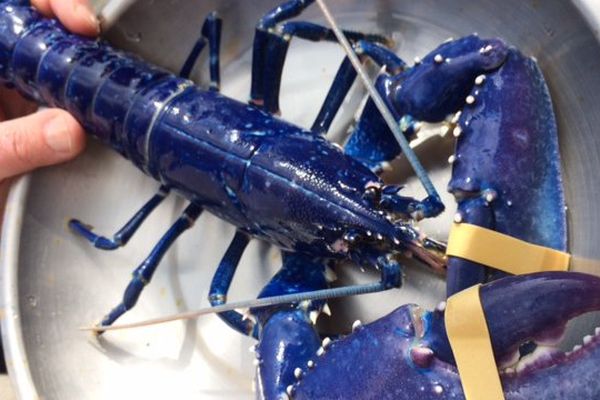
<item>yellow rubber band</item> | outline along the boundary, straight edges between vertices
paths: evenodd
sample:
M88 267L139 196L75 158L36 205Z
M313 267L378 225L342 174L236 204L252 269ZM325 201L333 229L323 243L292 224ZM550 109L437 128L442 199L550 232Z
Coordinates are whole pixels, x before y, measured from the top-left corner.
M480 284L451 296L447 301L445 313L445 321L448 338L455 358L466 400L504 400L504 395L493 352L488 329L479 295Z
M462 258L482 264L516 275L547 271L569 271L570 254L553 249L533 244L475 225L464 223L455 223L451 230L447 247L447 255Z

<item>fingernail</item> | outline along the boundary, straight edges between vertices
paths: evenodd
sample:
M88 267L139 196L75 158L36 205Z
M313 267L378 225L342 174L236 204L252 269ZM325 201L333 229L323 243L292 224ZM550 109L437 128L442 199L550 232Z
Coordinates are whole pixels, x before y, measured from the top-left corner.
M100 29L100 24L94 10L90 4L87 0L76 0L74 6L76 15L79 15L82 19L86 19L94 26L95 30L99 33Z
M68 153L72 152L73 145L71 136L66 123L62 117L55 117L46 123L44 130L44 137L47 144L51 149L58 153Z

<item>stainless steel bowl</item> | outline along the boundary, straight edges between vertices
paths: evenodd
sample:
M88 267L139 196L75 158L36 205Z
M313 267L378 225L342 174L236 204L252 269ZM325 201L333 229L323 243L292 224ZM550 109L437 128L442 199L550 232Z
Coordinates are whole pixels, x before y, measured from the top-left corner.
M77 216L94 225L99 232L109 233L117 229L156 189L156 183L145 177L124 160L93 143L82 157L67 165L43 170L23 179L13 188L7 209L1 249L2 319L3 338L11 375L21 399L73 399L252 398L253 356L247 349L254 342L226 328L216 317L106 335L99 340L76 329L95 322L118 301L131 273L181 209L182 201L172 198L159 208L126 248L108 253L97 251L65 229L68 218ZM329 0L334 14L345 27L388 34L397 41L399 55L408 60L424 54L451 35L456 37L477 31L481 36L500 36L538 59L552 92L558 119L567 198L569 206L570 250L577 256L576 269L598 274L600 269L594 261L600 259L600 210L596 174L600 167L600 136L593 131L600 125L600 76L596 71L600 55L593 1L537 0L477 0L381 0L368 2ZM251 1L147 0L136 3L107 34L116 45L136 52L157 63L177 71L194 41L205 14L216 8L224 19L223 62L224 93L245 101L249 90L250 50L254 24L276 1ZM184 235L170 251L135 309L125 317L129 321L205 306L210 279L233 233L232 227L209 215L204 215L194 229ZM306 127L316 113L343 54L336 45L295 41L290 50L284 78L282 108L284 117ZM409 266L403 290L334 302L335 321L322 321L332 327L349 325L355 317L370 321L403 303L414 302L431 307L443 298L443 281L427 272ZM280 257L275 250L255 241L245 255L231 290L231 300L252 298L275 271ZM442 192L449 171L445 162L452 143L434 136L418 148ZM447 215L423 225L426 230L444 239L449 225ZM349 268L339 270L342 283L377 279L373 275L348 272ZM358 90L344 115L335 124L342 131L360 94ZM303 17L325 23L315 5ZM576 337L598 318L579 321ZM408 190L421 193L411 178ZM400 175L408 175L405 165L399 162Z

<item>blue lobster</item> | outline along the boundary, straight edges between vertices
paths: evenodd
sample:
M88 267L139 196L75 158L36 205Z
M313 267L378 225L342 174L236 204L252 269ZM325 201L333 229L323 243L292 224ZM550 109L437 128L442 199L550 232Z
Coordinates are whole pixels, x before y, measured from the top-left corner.
M215 274L209 298L213 305L223 304L238 262L251 236L279 246L284 253L284 267L264 292L302 292L326 286L322 272L329 261L349 259L361 265L378 268L382 273L381 289L400 286L400 265L396 259L399 254L410 252L425 263L440 270L445 262L437 255L438 244L426 239L414 229L408 216L415 212L430 217L444 208L435 197L420 201L398 195L398 187L385 186L377 174L367 167L364 157L351 155L353 146L345 152L319 135L318 131L326 131L342 101L349 78L335 83L315 123L320 129L306 130L275 118L281 71L290 37L297 36L313 40L332 40L330 29L304 22L285 23L280 36L269 32L274 25L299 13L312 2L291 1L267 14L261 22L255 39L251 102L256 106L244 104L219 94L219 51L221 20L213 13L205 20L200 37L178 76L111 48L107 43L70 34L57 21L44 18L24 0L0 2L0 80L40 103L68 110L94 136L130 160L140 169L161 183L161 188L113 238L98 236L84 223L72 219L70 227L99 248L110 250L125 245L146 218L172 190L189 200L189 205L134 273L121 301L102 321L101 326L109 326L136 303L144 287L151 279L162 257L176 239L206 210L235 225L238 230ZM348 32L372 58L394 68L402 68L403 63L384 47L377 44L386 40L382 36ZM211 89L203 91L187 79L201 51L208 44L210 52ZM235 312L220 315L234 328L257 337L259 326ZM289 273L298 265L304 265L299 272ZM367 133L370 127L358 129Z
M347 59L343 62L322 108L310 131L277 119L280 77L290 39L333 40L331 30L308 22L285 20L298 15L314 1L290 0L265 15L256 27L250 106L219 95L219 48L221 21L213 14L207 18L200 37L178 77L115 50L104 43L68 34L58 22L45 19L23 1L0 2L0 80L36 101L68 110L93 134L161 183L161 190L112 238L98 236L79 220L70 221L71 228L101 249L122 247L172 189L191 203L141 264L126 289L121 303L103 319L100 326L108 326L134 306L167 249L206 209L239 228L215 273L210 292L211 305L223 304L238 263L251 237L262 239L281 247L284 265L258 296L262 297L327 289L325 269L330 262L347 259L381 271L381 289L401 285L399 255L409 252L431 267L442 269L444 262L437 254L440 246L416 232L410 220L437 215L444 207L434 195L422 201L400 195L398 186L385 185L379 176L382 166L401 152L371 100L367 104L343 152L323 138L356 76ZM383 36L347 32L361 56L385 67L375 83L409 139L415 134L419 121L438 122L462 110L454 130L460 134L451 188L458 200L461 219L562 250L565 245L564 211L555 126L547 90L536 64L497 39L485 40L474 35L445 43L411 69L385 46ZM259 338L257 379L261 395L269 399L304 393L311 398L328 372L340 374L341 365L320 366L313 355L327 353L329 360L347 356L339 345L329 351L330 339L321 339L309 316L323 309L323 300L251 310L257 322L233 311L220 314L227 324L240 332ZM449 259L449 292L496 276L481 276L482 268L460 259ZM211 91L196 88L187 79L203 47L208 44L210 52ZM521 150L518 175L534 162L533 172L515 186L498 175L516 156L508 153L515 145ZM508 219L548 205L550 232L543 223L524 223L511 232ZM364 329L374 333L368 340L394 341L394 331ZM313 387L310 379L294 384L306 368L315 367ZM515 128L513 140L498 146L506 126ZM508 102L510 89L524 97L524 107ZM369 369L379 364L377 358L364 357L360 364ZM523 186L539 188L539 195L518 195ZM364 339L358 332L343 340L360 344ZM519 108L518 119L510 119L514 108ZM347 397L334 391L324 397ZM471 271L465 278L461 265ZM374 325L387 323L389 316ZM435 331L443 339L443 329Z

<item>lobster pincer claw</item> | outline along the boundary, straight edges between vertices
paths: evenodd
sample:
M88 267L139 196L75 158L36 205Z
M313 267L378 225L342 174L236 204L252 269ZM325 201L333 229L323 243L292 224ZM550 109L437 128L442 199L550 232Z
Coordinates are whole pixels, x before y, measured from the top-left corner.
M431 195L416 204L415 210L412 214L414 219L419 220L425 218L429 218L437 216L445 210L445 206L438 195Z
M551 398L589 400L600 398L600 387L597 383L597 365L600 358L600 335L586 336L582 345L569 352L563 352L557 348L567 323L577 316L587 312L600 310L600 278L578 273L551 272L504 278L480 287L480 296L506 400L539 400ZM330 344L326 352L315 359L315 367L306 372L293 389L294 399L321 398L336 399L357 398L438 400L437 399L465 399L445 329L443 308L429 313L414 305L405 305L373 323L360 327L348 336ZM525 343L534 343L537 349L526 356L519 356L519 347Z
M397 119L406 138L412 141L421 121L434 123L441 122L464 107L465 99L469 94L477 77L495 70L501 66L508 54L508 46L500 39L482 39L474 34L466 37L444 43L424 57L422 61L396 75L381 74L374 84L383 97L393 115ZM394 136L383 120L373 101L368 101L354 131L346 144L346 152L373 170L379 172L392 160L399 155L401 150Z
M420 220L426 218L435 217L444 211L445 207L438 195L433 195L429 196L422 201L420 201L412 197L402 196L397 193L403 188L397 185L386 185L380 188L373 186L368 187L364 197L369 200L377 207L393 215L408 219Z
M385 257L383 256L378 259L378 266L381 270L381 281L385 288L385 289L394 288L400 288L402 284L402 269L399 263L391 257Z
M500 69L476 77L461 113L455 116L454 135L457 139L451 178L448 188L459 204L455 222L464 222L498 232L526 242L565 252L567 246L565 200L562 181L557 127L549 91L537 62L511 47ZM478 274L489 275L487 271L481 272L482 266L460 258L450 257L448 265L449 282L448 291L449 295L484 280L472 278Z

